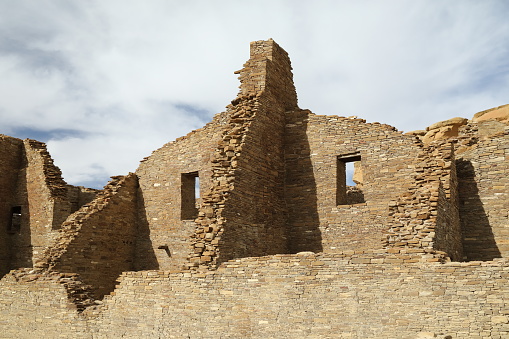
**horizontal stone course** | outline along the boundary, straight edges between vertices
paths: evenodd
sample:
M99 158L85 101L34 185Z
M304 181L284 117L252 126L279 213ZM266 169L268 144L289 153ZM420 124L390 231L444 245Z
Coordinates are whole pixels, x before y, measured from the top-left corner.
M509 235L508 226L509 211L509 130L506 105L476 114L473 119L455 118L432 125L427 130L403 133L388 125L367 122L354 116L318 115L298 107L288 54L272 40L251 42L250 58L238 73L241 84L238 96L207 125L161 147L143 160L135 173L116 177L100 192L66 184L42 142L0 136L0 168L5 174L0 181L0 275L0 337L167 338L509 338ZM22 221L18 231L12 222L16 217Z

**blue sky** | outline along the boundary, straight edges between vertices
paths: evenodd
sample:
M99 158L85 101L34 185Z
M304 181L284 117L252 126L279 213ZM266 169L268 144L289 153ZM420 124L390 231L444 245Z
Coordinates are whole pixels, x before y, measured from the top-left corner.
M435 122L458 116L469 118L478 111L509 103L509 2L504 0L472 0L298 1L261 0L254 2L243 1L95 0L72 1L62 0L0 0L0 133L23 138L34 138L45 142L69 184L102 187L111 175L125 174L136 169L140 160L165 143L204 125L234 98L238 90L238 81L234 73L249 58L249 41L273 38L291 55L300 108L308 108L318 114L358 116L373 122L388 123L404 131L422 129Z

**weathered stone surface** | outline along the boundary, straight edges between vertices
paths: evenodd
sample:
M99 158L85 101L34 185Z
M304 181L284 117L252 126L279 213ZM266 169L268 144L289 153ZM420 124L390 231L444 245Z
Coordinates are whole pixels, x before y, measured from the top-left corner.
M431 125L427 128L427 131L438 129L448 126L459 126L457 127L464 125L468 122L468 119L460 117L456 117L450 119L435 123Z
M394 127L357 118L317 115L298 107L288 54L272 40L252 42L249 60L238 73L241 84L238 96L207 125L161 147L143 160L135 173L116 177L100 192L66 184L42 142L0 136L0 275L0 337L139 338L153 337L186 338L503 338L508 337L509 219L509 128L504 122L507 105L482 112L471 121L459 117L431 125L426 131L398 132ZM353 177L347 178L347 165L354 163Z
M509 123L509 105L505 105L494 108L480 112L476 113L473 117L472 121L475 122L479 122L489 120L493 120L500 121L505 123Z
M94 294L97 299L114 290L116 279L123 271L132 270L133 266L136 236L137 214L136 216L138 182L136 176L132 173L127 176L115 176L96 197L95 199L73 214L64 222L54 244L47 247L41 259L35 262L34 266L40 271L56 271L66 273L78 273L83 281L94 288Z
M426 129L427 130L426 134L422 138L423 142L427 144L433 141L438 140L442 140L458 136L459 128L467 123L469 119L457 117L433 124Z
M88 308L78 316L76 308L66 297L67 291L58 278L42 278L35 281L16 281L12 275L6 276L0 283L0 311L3 337L36 337L119 338L147 338L156 334L161 337L248 338L422 338L428 336L438 338L507 337L507 316L509 287L507 283L508 266L506 261L459 263L393 263L394 255L381 252L358 253L344 253L305 255L282 255L237 259L221 264L218 270L204 273L156 271L126 272L121 275L114 295L107 296L102 302ZM423 259L421 255L407 253L408 257ZM6 325L14 323L24 324L18 327Z
M405 134L421 136L423 136L428 132L425 130L417 130L413 131L410 131L405 133Z
M352 181L356 184L358 185L362 185L363 183L363 171L360 162L355 162L354 165L354 172L352 177Z
M31 267L34 261L39 260L43 254L44 249L54 242L61 224L69 215L94 198L97 190L89 189L67 185L62 178L60 169L54 165L44 143L28 139L23 141L18 139L0 135L0 167L3 180L0 184L0 219L3 226L1 239L6 242L0 251L0 274L4 274L13 268L24 267ZM18 209L20 222L16 229L12 228L12 212L14 208Z

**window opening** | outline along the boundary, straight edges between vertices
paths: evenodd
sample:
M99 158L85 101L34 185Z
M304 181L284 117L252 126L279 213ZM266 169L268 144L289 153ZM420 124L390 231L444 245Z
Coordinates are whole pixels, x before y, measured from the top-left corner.
M361 171L361 155L349 155L347 156L339 156L337 159L337 180L336 203L338 205L348 205L361 203L365 202L362 190L362 183L356 183L359 179Z
M11 210L11 221L9 229L10 234L11 233L20 233L21 227L21 217L22 215L21 210L21 206L13 206Z
M356 186L356 183L353 181L354 177L355 165L354 167L355 162L347 162L345 163L346 167L346 185L349 186Z
M195 219L198 215L198 208L197 204L200 194L199 179L198 172L193 172L189 173L183 173L181 176L181 220L188 220Z
M200 189L200 180L199 176L196 176L195 179L195 200L197 201L201 198Z

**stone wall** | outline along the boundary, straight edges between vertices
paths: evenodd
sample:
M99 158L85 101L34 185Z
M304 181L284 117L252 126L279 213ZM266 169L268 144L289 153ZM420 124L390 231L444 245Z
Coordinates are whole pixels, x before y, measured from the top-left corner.
M323 250L322 241L322 234L320 228L320 221L318 215L316 182L310 155L311 155L310 146L307 133L308 129L308 116L313 113L307 110L295 110L284 113L286 117L285 136L285 197L287 202L287 231L289 252L295 253L302 251L309 251L320 252Z
M239 77L241 83L238 98L263 93L277 100L275 104L282 107L283 111L292 110L297 108L297 96L293 82L293 77L290 59L287 52L271 39L264 41L255 41L250 43L250 57L241 70L235 72Z
M220 262L234 258L250 256L257 256L287 252L287 243L285 231L286 217L283 180L284 176L283 145L282 133L284 126L284 119L283 108L274 104L274 99L262 94L243 110L251 110L252 120L247 127L242 139L241 150L236 160L237 166L234 173L233 188L225 206L223 214L225 219L224 233L219 244L221 255Z
M284 147L285 111L297 108L296 92L293 83L290 60L287 53L272 40L252 42L250 59L240 72L241 93L255 95L249 104L243 109L250 112L251 120L245 129L237 158L231 195L226 203L224 213L226 220L224 235L219 244L223 256L219 262L235 258L250 256L257 256L287 252L286 219L286 204L284 190L285 165L284 160ZM263 78L264 87L257 91L250 88L251 84L257 81L258 77ZM246 101L240 95L233 103Z
M39 260L44 249L54 242L61 224L69 215L94 197L97 190L86 189L67 185L62 178L60 169L54 165L51 157L47 151L44 143L28 139L22 141L18 139L10 138L11 142L15 140L17 151L11 160L13 167L4 171L4 178L9 180L9 188L1 196L10 201L3 211L9 210L9 219L3 224L10 228L12 210L17 208L20 215L20 225L18 229L11 232L5 239L9 239L10 257L9 268L31 267L34 261ZM10 148L6 145L3 152L9 152Z
M18 338L22 339L35 338L92 338L91 334L87 332L86 321L79 315L77 307L70 299L65 279L69 279L58 275L36 278L29 276L18 277L19 272L14 272L5 276L0 282L0 338Z
M190 239L196 228L194 221L198 214L190 218L182 215L182 190L183 181L182 175L188 173L197 173L199 177L199 189L201 196L196 202L199 208L202 203L204 197L211 189L213 177L212 162L214 153L221 138L224 130L228 128L231 112L228 111L215 116L212 122L202 128L192 132L185 136L167 144L157 150L149 157L143 160L136 172L139 179L138 210L139 218L139 226L137 242L137 255L135 265L135 269L172 269L179 270L187 261L191 243ZM194 185L186 190L195 191Z
M196 223L196 228L191 237L191 252L188 257L189 261L186 265L187 269L199 267L206 268L215 266L220 256L219 243L224 232L224 227L226 220L223 214L226 202L234 187L235 171L238 165L237 158L241 149L243 140L246 130L250 124L254 107L254 101L252 96L233 102L227 109L228 120L210 160L212 172L210 176L211 182L208 189L204 191Z
M127 273L123 275L115 296L107 299L97 320L98 337L144 337L156 335L179 338L301 338L308 337L325 338L329 337L348 338L415 338L419 332L443 333L455 338L502 338L509 335L508 266L496 263L406 264L398 257L359 255L355 258L340 254L311 256L277 256L237 260L223 265L217 274L188 275L159 272Z
M416 338L420 335L432 333L449 335L453 338L506 338L509 334L509 267L506 261L457 263L419 262L424 257L405 253L390 254L373 252L353 252L313 255L282 255L239 259L224 263L215 271L192 273L174 273L163 271L124 272L114 295L106 296L101 305L88 308L78 317L74 306L65 300L66 291L55 282L42 280L13 282L11 278L0 281L0 308L2 333L8 333L20 338L29 337L27 328L37 333L46 328L46 337L58 337L58 332L67 337L108 338L122 337L127 338L161 337L176 338L331 338ZM14 330L12 324L26 324L23 328ZM430 252L428 260L440 260Z
M437 216L433 249L439 250L447 252L451 259L455 261L461 261L465 260L463 246L463 235L460 218L459 207L459 196L457 170L453 144L447 143L437 146L438 155L435 160L434 164L441 169L440 186L437 204ZM435 152L430 153L435 155Z
M16 205L15 196L16 187L18 176L18 172L21 165L22 157L22 141L18 139L10 137L4 135L0 135L0 171L2 174L0 177L0 277L9 271L11 267L11 246L13 234L18 232L12 228L12 207Z
M205 193L197 222L198 228L193 237L193 249L188 267L214 267L219 263L236 257L256 256L287 252L287 240L285 232L286 212L284 189L284 140L285 110L295 109L297 105L295 90L293 84L290 61L286 53L273 40L252 42L250 48L250 59L238 73L241 83L239 95L228 108L231 117L215 152L212 162L212 188Z
M465 253L467 260L490 260L496 258L509 256L509 155L509 129L508 125L500 126L493 130L488 129L485 125L498 124L498 121L488 121L477 123L472 122L464 129L458 144L457 159L459 190L459 204ZM484 128L484 132L478 131Z
M315 115L307 111L298 111L287 114L286 136L287 200L289 208L289 229L292 235L291 246L293 252L309 250L331 252L353 249L367 249L380 248L389 219L389 203L406 192L413 182L413 169L422 146L415 137L403 135L390 126L377 123L370 124L361 119L330 116ZM338 191L347 187L338 174L339 161L351 159L356 160L363 173L362 191L365 203L349 204L338 201Z
M438 140L448 140L455 144L458 191L458 205L461 223L465 260L490 260L508 255L509 251L507 226L509 218L506 212L509 205L509 185L507 180L508 162L509 105L505 105L486 110L475 114L471 120L463 118L455 118L433 124L424 131L408 132L420 137L426 144Z
M386 247L404 247L441 250L447 252L453 260L459 261L463 260L462 236L458 208L458 196L456 171L453 148L449 142L437 141L422 149L413 168L414 172L411 186L396 200L390 202L390 214L392 218L388 223L389 229L387 233Z
M456 118L430 126L427 130L402 134L393 127L352 117L318 115L298 108L289 57L273 40L252 42L249 60L238 73L241 84L237 98L209 124L167 144L143 160L136 173L114 178L101 192L67 185L42 143L0 136L0 169L5 174L0 180L0 275L0 336L15 337L139 338L144 337L195 338L425 338L509 338L509 240L509 176L509 105L478 113L472 120ZM356 164L355 187L347 181L347 163ZM20 219L18 232L10 227L12 217ZM30 266L35 261L34 267L5 272L14 267Z
M244 256L252 249L249 241L255 240L247 228L242 227L242 224L235 224L235 220L240 219L234 214L241 212L247 223L252 220L252 213L256 213L256 208L244 205L238 197L242 195L244 187L240 184L243 173L239 173L239 158L246 144L246 138L247 132L260 105L256 97L252 95L235 99L228 108L230 118L227 127L224 131L212 158L212 183L209 190L205 192L202 199L198 217L196 221L197 227L195 232L192 236L192 250L187 267L192 268L213 268L223 259L237 255ZM239 201L246 210L245 211L231 201L233 199L238 205ZM233 213L224 212L228 205L229 210L234 209ZM239 235L243 231L248 231L248 234ZM227 221L227 217L234 218Z
M13 210L17 209L16 213L20 217L20 226L9 234L9 245L11 253L9 267L14 268L32 266L34 258L38 258L44 248L52 242L56 233L52 229L57 222L54 218L54 206L60 202L63 195L66 191L65 184L61 178L59 169L55 167L43 143L28 139L23 141L16 139L21 147L16 155L17 159L12 161L17 166L5 172L15 176L10 179L11 186L9 192L5 192L5 197L10 196L9 220ZM11 225L10 219L5 225Z
M94 295L98 298L114 290L116 278L124 271L133 270L134 264L135 241L137 234L137 195L138 185L137 178L133 173L125 177L115 177L97 196L93 201L85 205L65 221L54 244L48 247L41 259L33 265L38 270L44 270L79 274L85 283L94 287Z
M39 259L44 249L53 242L57 234L57 230L62 222L70 213L70 206L66 199L67 185L62 179L60 170L54 165L44 143L28 139L23 141L25 148L26 166L21 170L18 188L18 198L22 206L26 202L28 218L25 231L20 232L14 245L15 251L19 256L13 259L14 267L31 267L34 261Z

